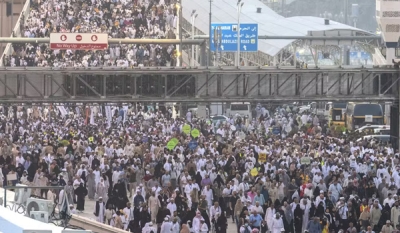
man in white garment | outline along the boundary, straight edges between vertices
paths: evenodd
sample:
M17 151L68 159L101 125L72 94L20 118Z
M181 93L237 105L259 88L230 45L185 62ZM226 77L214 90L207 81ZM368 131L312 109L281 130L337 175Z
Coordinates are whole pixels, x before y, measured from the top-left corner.
M184 191L189 201L191 201L191 199L190 194L193 189L195 186L192 182L191 178L189 177L187 180L188 184L186 184Z
M221 209L220 205L219 207L219 202L214 202L214 205L210 207L209 211L210 217L210 222L213 222L213 218L216 222L217 216L220 216L222 212Z
M190 112L189 110L186 115L187 121L190 122L191 122L192 114L191 110Z
M96 201L95 207L94 214L96 217L96 221L102 223L104 223L105 209L105 204L102 197L99 197L98 201Z
M128 227L130 221L133 220L133 210L131 205L132 204L128 202L126 207L123 210L124 213L126 217L126 220L124 226L125 231Z
M213 201L213 192L209 185L207 185L203 190L202 194L205 196L205 200L207 201L208 207L209 209L212 205Z
M177 207L175 203L173 198L171 198L169 204L168 202L167 208L170 212L172 215L176 210L177 212Z
M149 233L154 232L152 233L157 233L157 229L158 228L154 227L153 222L148 222L142 230L142 233Z
M206 223L205 222L204 218L202 218L201 221L200 233L208 233L209 229Z
M179 220L175 217L173 220L172 224L171 233L179 233L180 231L180 226L178 221L176 220Z
M198 211L197 210L196 215L193 219L192 225L192 229L194 233L199 233L201 228L201 222L200 220L204 217L202 217L200 212Z
M168 217L164 218L164 221L161 226L160 233L171 233L172 223L173 222L170 222Z
M275 217L272 221L271 228L271 233L281 233L281 229L285 227L284 226L282 218L281 218L279 213L277 213L276 212Z

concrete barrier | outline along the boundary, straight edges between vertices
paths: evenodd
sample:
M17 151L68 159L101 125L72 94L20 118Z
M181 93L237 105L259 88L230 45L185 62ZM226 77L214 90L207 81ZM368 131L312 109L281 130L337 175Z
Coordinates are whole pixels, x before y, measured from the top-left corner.
M69 223L74 226L80 227L86 230L90 230L96 233L127 233L124 230L115 228L105 224L102 224L96 221L89 219L85 217L81 217L76 215L72 215L72 217Z

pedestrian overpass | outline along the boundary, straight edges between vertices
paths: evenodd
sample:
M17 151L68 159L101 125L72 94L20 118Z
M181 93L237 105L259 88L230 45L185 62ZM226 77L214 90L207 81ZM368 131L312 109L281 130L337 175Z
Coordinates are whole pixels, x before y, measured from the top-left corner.
M399 94L399 69L392 66L370 67L324 67L304 69L285 67L198 67L194 68L178 67L158 67L124 68L113 67L101 68L67 68L63 69L49 68L22 67L18 68L0 67L0 101L5 104L20 103L99 103L162 102L194 103L229 102L289 102L310 101L317 102L340 101L397 101Z

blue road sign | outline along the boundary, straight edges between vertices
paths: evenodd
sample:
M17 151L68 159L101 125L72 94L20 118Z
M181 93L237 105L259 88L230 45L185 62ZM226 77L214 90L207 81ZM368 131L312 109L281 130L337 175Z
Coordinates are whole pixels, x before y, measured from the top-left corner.
M199 143L195 140L191 140L193 141L190 141L188 145L189 147L189 149L193 150L197 148L198 144Z
M220 29L220 33L221 37L220 43L218 51L225 52L237 52L237 33L238 27L237 23L212 23L211 27L211 35L210 42L212 51L216 51L216 47L214 43L214 39L215 29ZM240 52L254 52L258 51L258 24L248 24L240 24Z
M273 127L272 129L272 133L275 135L279 135L281 132L281 131L280 127Z

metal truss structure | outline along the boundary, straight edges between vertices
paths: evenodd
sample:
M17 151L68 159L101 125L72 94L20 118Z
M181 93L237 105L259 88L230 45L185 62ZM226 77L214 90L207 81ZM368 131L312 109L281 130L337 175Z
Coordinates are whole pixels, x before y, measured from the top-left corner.
M0 103L7 103L88 103L119 103L144 102L160 103L173 102L182 103L243 102L261 103L266 102L274 103L308 101L322 102L333 101L363 101L376 102L397 101L399 92L399 70L391 67L385 68L364 68L360 67L305 69L297 69L293 67L278 68L266 67L205 67L191 68L169 67L150 67L129 69L113 68L69 69L35 68L0 68Z

